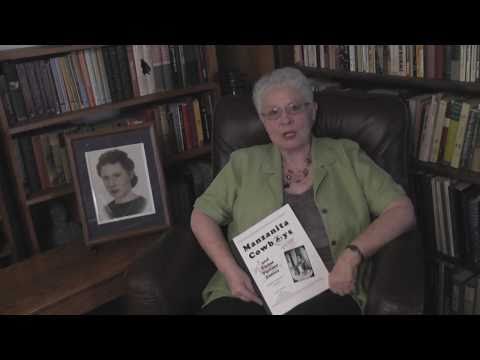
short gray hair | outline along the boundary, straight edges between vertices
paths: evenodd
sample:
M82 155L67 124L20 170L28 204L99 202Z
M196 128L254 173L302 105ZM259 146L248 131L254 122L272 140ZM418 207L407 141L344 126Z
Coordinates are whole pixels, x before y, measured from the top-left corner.
M255 84L253 91L253 99L257 112L260 113L261 101L265 93L273 87L280 86L292 87L301 92L307 102L313 102L313 94L312 87L309 80L307 78L300 70L290 67L283 67L285 68L280 68L262 76Z

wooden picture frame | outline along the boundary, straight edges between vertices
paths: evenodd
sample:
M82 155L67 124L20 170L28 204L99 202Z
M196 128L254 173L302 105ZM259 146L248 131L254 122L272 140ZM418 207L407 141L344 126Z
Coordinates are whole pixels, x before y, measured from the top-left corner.
M171 219L167 197L166 184L153 126L151 123L92 133L72 134L66 136L67 147L74 187L82 223L85 244L89 247L102 243L122 238L133 237L165 229L171 226Z

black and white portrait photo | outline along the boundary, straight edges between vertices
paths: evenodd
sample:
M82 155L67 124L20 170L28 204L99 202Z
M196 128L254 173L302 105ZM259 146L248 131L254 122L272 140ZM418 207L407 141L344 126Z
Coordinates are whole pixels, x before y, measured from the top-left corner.
M305 246L300 246L285 252L285 256L294 282L298 282L314 276L314 272L306 251Z
M155 213L155 208L153 199L149 173L143 143L136 143L127 145L86 152L85 155L90 183L98 225L147 215Z

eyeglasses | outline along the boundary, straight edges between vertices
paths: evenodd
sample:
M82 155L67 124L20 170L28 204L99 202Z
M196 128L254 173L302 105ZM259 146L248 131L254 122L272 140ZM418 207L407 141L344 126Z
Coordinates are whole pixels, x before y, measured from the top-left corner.
M293 103L289 104L283 108L281 107L273 107L272 109L265 113L261 113L262 116L267 120L271 121L275 121L279 119L282 115L284 111L286 113L289 115L294 115L292 116L298 115L304 112L306 109L311 103L310 102L306 102L304 103L298 103L300 104Z

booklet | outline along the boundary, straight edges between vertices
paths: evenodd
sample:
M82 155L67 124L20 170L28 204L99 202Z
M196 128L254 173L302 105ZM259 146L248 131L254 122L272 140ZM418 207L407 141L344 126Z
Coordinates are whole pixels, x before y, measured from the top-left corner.
M284 314L296 306L329 289L328 277L329 273L313 244L294 213L290 205L286 204L242 233L233 238L233 242L263 299L268 311L274 315Z

